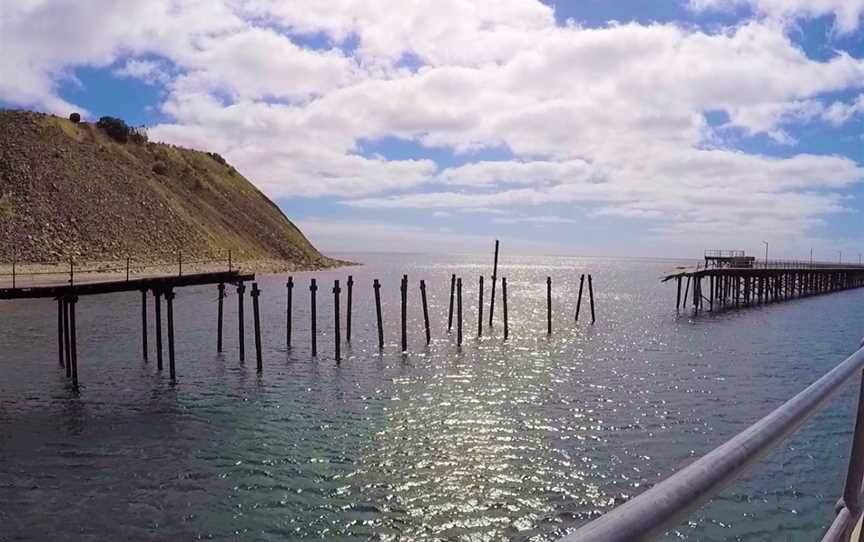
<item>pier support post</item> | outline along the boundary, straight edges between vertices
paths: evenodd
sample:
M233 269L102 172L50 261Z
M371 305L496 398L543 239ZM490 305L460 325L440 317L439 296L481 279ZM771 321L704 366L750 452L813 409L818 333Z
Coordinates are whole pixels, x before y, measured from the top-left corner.
M407 351L407 293L408 283L407 276L403 276L400 287L401 301L401 351L404 355Z
M148 334L147 311L147 290L141 290L141 308L142 330L142 347L143 359L146 363L148 360Z
M504 340L506 341L509 336L508 306L507 301L507 286L506 277L502 277L502 295L503 307L504 329Z
M346 319L346 341L349 345L351 343L352 327L352 307L353 287L354 283L352 275L349 275L347 282L347 296Z
M62 368L64 365L64 356L65 352L64 343L64 328L63 324L64 320L64 306L62 298L58 296L57 300L58 314L57 313L58 321L58 352L59 364Z
M223 306L225 294L225 287L224 283L219 283L218 286L217 317L217 353L221 353L223 349Z
M494 262L493 266L492 283L490 302L489 320L488 323L491 330L493 323L496 288L497 277L497 273L499 249L499 240L496 239L495 243Z
M294 284L292 276L289 276L286 285L287 292L286 313L286 350L290 350L292 345L292 329L293 325L292 320L293 290Z
M173 304L173 300L175 296L173 289L169 288L164 293L166 301L167 313L167 326L168 340L169 362L169 376L172 381L176 380L175 364L174 331Z
M157 370L161 371L163 367L162 329L161 306L161 298L162 292L157 289L153 289L154 300L156 335L157 365Z
M341 290L339 282L337 278L334 282L334 286L332 292L334 296L334 345L335 359L337 364L341 364L341 341L340 318L340 298Z
M429 318L428 311L427 296L425 280L420 280L420 287L424 320L424 324L426 337L426 345L428 346L431 341L431 336Z
M70 305L69 305L68 296L63 296L62 300L63 310L63 338L65 350L65 372L67 378L71 378L72 374L71 359L70 331L69 320Z
M448 333L450 333L452 329L453 318L454 308L454 297L456 281L456 274L451 274L450 291L449 301L448 324Z
M312 356L317 358L317 306L316 295L318 287L317 286L316 279L312 278L310 283L311 305L311 336Z
M256 369L259 374L263 371L262 352L259 304L259 299L261 291L258 287L257 282L253 282L250 294L252 299L253 309L253 314L254 336L256 355Z
M71 295L68 302L69 308L70 345L71 349L71 373L73 389L77 391L79 386L78 385L77 356L77 335L76 312L76 306L78 299L76 295Z
M677 278L677 288L676 307L676 311L680 310L681 297L682 283L682 277L679 275ZM577 305L577 322L578 320L578 303ZM582 286L580 282L580 294ZM581 294L580 296L580 302L581 300ZM583 277L584 280L584 274Z
M462 281L460 276L457 280L457 345L461 348L463 335L462 330Z
M478 338L482 337L483 311L483 305L484 283L484 277L481 275L479 278L479 290L478 313L478 331L477 336Z
M714 298L715 284L715 280L712 274L709 278L709 309L712 313L714 310Z
M382 314L380 294L380 283L378 279L374 279L373 284L374 295L375 299L377 323L378 339L379 351L383 351L384 344Z
M592 326L596 322L595 311L595 307L593 289L592 277L589 273L588 277L588 281L589 295L591 314L592 322L591 320Z
M245 325L244 302L245 284L241 282L237 285L238 308L238 328L239 350L239 359L241 363L245 362Z
M579 290L577 298L577 305L575 315L575 321L578 322L580 313L582 297L583 297L583 290L585 279L585 274L581 274L580 281ZM680 301L680 276L679 278L679 303Z
M551 277L547 277L546 281L547 299L547 335L552 335L552 297L551 293L552 285Z

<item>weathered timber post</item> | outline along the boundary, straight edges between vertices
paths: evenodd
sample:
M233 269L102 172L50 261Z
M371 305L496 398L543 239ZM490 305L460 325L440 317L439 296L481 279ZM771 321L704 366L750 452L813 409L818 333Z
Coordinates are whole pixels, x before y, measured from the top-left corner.
M230 249L228 251L228 270L231 271L233 270L232 257L232 253Z
M143 289L141 292L141 308L142 330L142 346L143 358L146 364L148 357L148 341L147 308L147 290Z
M63 306L63 317L65 356L65 370L67 378L71 378L72 374L71 349L70 326L70 305L68 296L63 296L62 300Z
M685 288L684 299L684 304L685 308L686 308L689 291L690 288L691 276L689 275L688 274Z
M382 315L380 293L380 283L378 279L374 279L373 286L376 308L378 339L379 351L383 349L384 345Z
M340 318L340 299L341 289L337 278L334 282L334 286L332 291L334 296L334 341L335 359L338 365L341 363L341 341Z
M490 302L489 321L489 327L491 328L493 325L493 321L495 300L495 296L497 277L497 273L499 249L499 240L496 239L495 243L494 262L493 266L492 283Z
M401 300L401 349L402 353L407 353L407 291L408 285L407 276L403 276L400 288Z
M588 282L590 305L592 321L591 323L594 324L596 322L595 313L595 308L592 279L592 277L589 273L588 278Z
M506 277L502 277L502 296L503 306L504 328L504 340L506 341L509 336L508 306L507 301L507 288Z
M223 306L225 294L225 287L224 283L219 283L217 288L218 292L217 309L217 353L221 353L223 349Z
M347 282L347 296L346 319L346 340L349 345L351 343L352 327L352 308L353 286L354 283L352 275L349 275Z
M156 334L157 366L157 370L161 371L163 367L162 330L161 305L161 298L162 292L157 289L153 290L154 299Z
M261 373L263 369L261 335L260 324L259 297L261 292L258 287L257 282L253 282L250 294L252 298L253 308L253 313L254 335L256 354L256 369L258 373Z
M64 311L63 300L59 297L57 298L58 312L58 348L59 364L62 368L64 365L64 335L63 331Z
M130 279L130 259L127 255L126 262L126 281L128 282Z
M681 297L682 277L679 275L677 278L677 288L676 307L676 311L680 310ZM577 305L577 322L578 320L578 303ZM581 291L581 282L580 284L580 293ZM580 302L581 300L581 294L580 296ZM583 277L584 280L584 274Z
M311 303L311 334L312 356L317 357L317 317L316 294L318 288L316 283L316 279L312 278L310 283Z
M462 343L462 280L460 276L457 280L457 345L461 347Z
M583 288L585 280L585 274L582 274L580 278L579 292L577 298L577 304L575 316L575 321L578 322L581 307L581 303L583 294ZM679 276L679 299L680 297L680 278Z
M72 294L69 298L69 305L70 309L69 318L69 324L71 336L70 338L71 352L71 372L73 389L77 391L78 387L77 356L77 336L76 313L76 305L78 300L78 296Z
M552 335L552 306L551 283L552 285L551 277L547 277L546 281L547 299L547 335Z
M176 380L175 363L174 332L173 303L173 299L175 298L175 294L171 288L168 288L164 293L166 301L167 311L167 326L169 358L169 374L172 381Z
M426 345L428 346L431 341L431 336L428 309L426 287L425 280L420 280L420 289L421 293L424 322L426 338Z
M292 276L289 276L286 285L287 292L286 315L286 349L290 351L292 340L292 308L293 302L292 302L294 282Z
M238 308L238 324L239 346L239 358L241 363L245 361L245 325L244 302L245 284L241 282L237 285Z
M454 297L456 281L456 275L452 273L451 277L450 290L449 302L448 323L448 334L452 329L453 316L454 306Z
M710 274L709 279L709 309L712 313L714 310L714 297L715 283L714 276Z
M182 251L178 251L178 276L182 276Z
M479 278L479 290L478 313L478 331L477 336L478 338L482 337L483 311L483 305L484 283L484 277L481 275Z
M15 289L16 287L16 264L17 256L13 254L12 267L12 288Z
M69 260L70 268L70 278L69 280L70 286L74 285L74 262L72 257L70 256Z

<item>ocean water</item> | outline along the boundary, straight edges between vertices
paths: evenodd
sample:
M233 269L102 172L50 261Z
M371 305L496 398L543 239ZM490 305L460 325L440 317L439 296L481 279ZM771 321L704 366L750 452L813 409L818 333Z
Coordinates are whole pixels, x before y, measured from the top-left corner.
M495 326L477 339L477 279L486 275L485 313L490 295L491 255L456 256L357 254L338 255L366 265L333 271L294 274L294 348L285 350L285 275L260 276L264 373L255 372L251 301L246 299L246 363L238 362L236 295L231 288L225 306L225 352L216 354L216 287L178 289L175 304L177 383L171 384L167 370L156 372L152 297L150 303L150 363L141 360L139 293L82 298L78 305L80 395L72 392L56 357L56 305L50 300L0 302L0 540L552 540L640 492L737 433L821 376L854 350L864 332L861 310L864 291L849 291L745 310L703 315L675 314L675 287L658 279L681 261L510 256L504 252L498 275L507 277L511 340L502 341L500 282L497 291ZM849 385L838 398L736 484L664 537L669 540L815 540L828 526L843 485L856 391ZM355 279L353 337L339 366L333 359L333 279L341 279L343 320L347 274ZM450 273L463 276L465 342L460 350L446 328ZM579 324L573 321L580 273L593 274L598 322L591 326L586 295ZM399 283L402 273L409 275L409 354L399 349ZM318 278L318 358L310 357L309 278ZM378 354L372 281L381 279L386 347ZM427 282L433 343L425 347L418 280ZM545 277L553 277L553 335L546 337Z

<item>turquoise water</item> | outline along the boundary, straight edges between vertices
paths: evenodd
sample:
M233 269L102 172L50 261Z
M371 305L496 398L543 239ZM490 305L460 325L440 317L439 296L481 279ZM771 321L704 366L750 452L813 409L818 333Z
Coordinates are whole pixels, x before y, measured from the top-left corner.
M674 287L657 279L681 261L502 256L499 276L507 276L511 339L503 343L499 282L495 327L477 340L477 278L486 274L485 306L488 311L490 257L352 254L338 255L367 265L329 272L295 273L294 349L285 351L285 276L261 276L264 374L255 374L251 305L247 297L247 362L238 363L235 293L226 300L225 353L215 353L216 287L180 289L176 299L177 384L141 360L139 294L84 298L78 303L80 395L73 394L56 360L56 304L48 299L0 304L0 540L552 540L641 491L718 445L795 394L850 354L864 333L861 310L864 291L852 291L696 318L674 314ZM670 540L814 540L828 527L843 484L856 391L851 387L748 475L666 537ZM353 339L340 366L333 361L332 280L344 281L350 272L355 280ZM465 341L460 351L445 330L450 273L464 279ZM598 323L572 322L580 272L594 274ZM409 355L399 353L399 279L409 274ZM387 344L383 356L378 354L371 283L381 279ZM310 358L308 280L318 278L318 359ZM418 280L427 280L433 341L425 347ZM545 276L553 277L554 334L546 337ZM151 302L150 353L155 352Z

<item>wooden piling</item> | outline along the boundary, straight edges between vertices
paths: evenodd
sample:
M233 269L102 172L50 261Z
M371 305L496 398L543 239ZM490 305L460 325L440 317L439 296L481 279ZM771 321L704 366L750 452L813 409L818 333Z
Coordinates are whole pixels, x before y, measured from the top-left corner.
M457 345L461 347L463 335L462 330L462 280L460 276L456 281L457 291Z
M595 315L595 306L592 281L592 277L589 273L588 278L589 298L590 302L591 316L592 320L591 323L594 324L596 320Z
M452 273L451 277L450 290L449 302L448 323L448 333L450 333L452 329L453 316L454 308L454 297L456 281L456 275Z
M380 283L378 279L374 279L373 284L374 295L375 299L377 323L378 339L379 351L383 349L384 345L383 332L382 314L380 294Z
M70 326L69 322L70 318L70 305L68 296L64 296L62 301L63 305L63 319L65 355L65 372L67 378L71 378L72 374L71 353L71 349Z
M175 294L172 289L168 288L164 294L166 300L167 314L167 328L168 340L169 362L169 374L172 381L176 380L175 363L174 323L173 312L173 299L175 298Z
M426 345L428 346L431 341L431 336L427 301L427 297L425 280L420 280L420 289L421 293L424 322L426 338Z
M680 310L681 297L682 277L679 275L677 278L677 290L676 307L676 311ZM581 290L581 283L580 285L580 292ZM577 312L578 315L578 309ZM577 319L578 321L578 316Z
M143 359L146 363L148 359L148 335L147 312L147 290L143 289L141 292L141 308L142 330L142 347Z
M245 361L245 325L244 300L245 284L241 282L237 285L238 308L238 328L239 350L239 359L241 363Z
M293 303L292 296L293 298L293 290L294 284L292 276L289 276L286 285L287 292L286 313L286 350L290 350L292 346L292 331L293 325L292 321Z
M340 299L341 289L337 278L334 282L334 286L332 291L334 296L334 343L335 359L337 364L341 364L341 348Z
M77 391L78 389L77 353L77 336L76 313L76 305L78 300L77 296L73 295L69 297L69 318L70 336L71 358L71 373L73 389Z
M497 277L497 273L499 250L499 240L496 239L495 244L494 259L492 279L492 284L490 302L489 321L488 323L491 330L493 325L494 309Z
M714 300L715 280L712 274L709 279L710 284L709 289L709 309L712 313L714 310Z
M507 286L506 277L502 277L502 294L503 308L504 330L504 340L506 341L509 336L508 306L507 301Z
M62 368L64 365L64 341L63 324L64 308L62 299L58 297L57 299L58 313L58 348L59 364Z
M477 334L478 338L482 337L483 311L483 305L484 283L484 277L481 275L479 278L479 291L478 314L478 332Z
M223 308L225 293L225 283L219 283L217 287L218 294L217 309L217 353L221 353L223 349L223 315L224 311Z
M408 285L407 276L403 276L400 288L401 298L401 350L403 354L407 352L407 291Z
M162 292L157 289L153 289L154 300L156 335L157 365L157 370L161 371L163 367L162 329L161 306L161 298Z
M317 358L317 308L316 295L317 289L316 279L312 278L310 283L311 303L311 336L312 356Z
M684 299L684 305L686 309L689 290L690 288L690 284L691 278L688 274L685 288Z
M352 329L352 309L353 287L354 282L352 275L349 275L347 282L347 296L346 319L346 341L349 345L351 343Z
M130 278L130 259L128 256L126 259L126 281L128 282Z
M250 294L252 298L253 308L253 314L254 336L256 355L256 369L259 374L263 371L262 352L259 305L259 299L261 291L258 287L257 282L253 282Z
M585 278L585 274L582 274L580 278L580 282L577 300L577 306L575 316L575 321L578 322L581 307L581 303L583 295L583 289Z
M551 286L552 282L551 277L547 277L546 283L547 297L547 335L552 335L552 303Z

